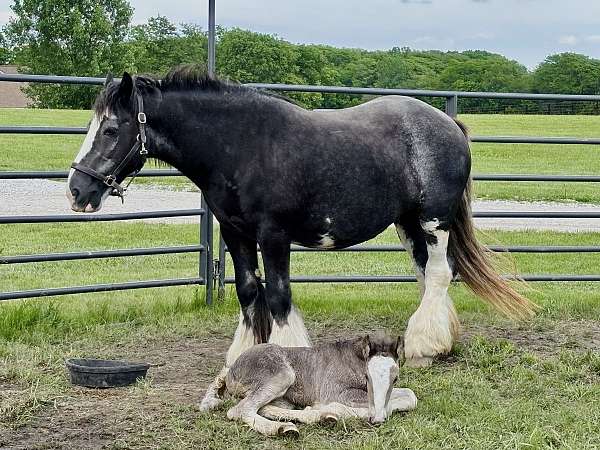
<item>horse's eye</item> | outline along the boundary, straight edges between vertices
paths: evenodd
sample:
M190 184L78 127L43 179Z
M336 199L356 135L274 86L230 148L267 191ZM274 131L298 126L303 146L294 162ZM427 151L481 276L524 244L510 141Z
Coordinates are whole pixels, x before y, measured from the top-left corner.
M103 132L104 135L109 136L116 136L118 133L118 129L113 127L109 128L106 128Z

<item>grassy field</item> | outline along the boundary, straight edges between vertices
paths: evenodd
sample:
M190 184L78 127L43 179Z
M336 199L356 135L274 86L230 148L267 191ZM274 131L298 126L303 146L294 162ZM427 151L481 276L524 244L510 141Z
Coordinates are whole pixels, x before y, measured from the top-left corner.
M245 427L225 420L225 408L207 416L198 414L195 404L207 383L219 368L237 320L237 303L230 287L225 300L212 309L204 306L203 293L192 287L135 291L13 302L0 305L0 448L25 443L25 448L193 448L295 448L387 448L594 448L600 433L593 425L600 417L600 358L594 350L600 338L600 293L594 283L544 283L524 292L542 306L542 313L531 323L514 324L494 314L459 284L451 289L463 322L463 336L453 353L429 370L404 370L397 385L412 387L421 401L416 411L395 417L378 429L352 420L331 430L302 426L300 442L261 438ZM414 284L294 285L294 296L305 315L311 333L317 341L381 329L400 334L416 305L417 291ZM198 227L190 225L99 224L11 225L0 237L2 254L194 243ZM9 266L0 271L0 290L126 280L193 275L198 268L195 254ZM76 356L113 357L145 360L160 366L151 369L151 377L133 387L107 391L93 391L70 387L63 364L65 358ZM293 273L410 273L406 255L386 253L351 256L344 254L302 254L294 254ZM598 267L599 259L596 255L539 256L522 254L515 257L519 271L531 273L591 273ZM600 234L536 233L492 233L489 240L522 245L551 242L557 245L595 244ZM388 231L374 240L379 243L396 243L394 235Z
M600 173L600 158L595 156L598 149L590 145L543 145L474 143L473 148L473 173L548 174L564 174L579 175ZM595 137L600 136L600 116L465 115L461 117L474 135L501 135ZM48 136L0 135L0 170L24 170L63 169L68 168L82 141L83 136ZM480 198L495 199L574 201L600 203L600 192L594 183L517 183L477 182L476 193ZM0 109L0 125L30 125L85 126L90 117L90 111L56 111L25 109ZM193 189L192 185L180 178L139 180L143 183L156 183L173 185L179 189Z

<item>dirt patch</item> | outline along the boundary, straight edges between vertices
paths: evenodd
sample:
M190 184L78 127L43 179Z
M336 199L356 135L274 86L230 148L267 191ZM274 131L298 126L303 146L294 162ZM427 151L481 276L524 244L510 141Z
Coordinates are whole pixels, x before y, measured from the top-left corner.
M475 336L484 336L490 339L502 339L511 342L519 349L543 356L553 356L565 350L580 351L600 351L600 323L595 321L579 321L554 323L545 329L540 329L537 325L518 327L482 325L484 326L471 325L464 328L460 338L460 342L468 342Z
M126 355L121 347L113 350L111 357L147 361L153 364L146 382L133 387L102 390L72 387L66 396L56 399L54 403L43 410L31 424L16 430L5 430L4 436L0 436L0 449L59 449L66 448L89 449L114 448L155 448L167 442L157 443L155 438L167 434L169 440L173 439L171 430L180 426L169 421L182 421L186 427L193 426L195 415L194 408L205 388L219 370L230 340L214 336L201 338L185 337L170 338L141 343L133 348L128 346ZM137 436L133 443L130 436Z
M198 415L196 405L208 384L220 368L231 338L223 335L212 335L204 338L174 336L141 342L125 350L118 346L109 350L110 356L142 360L159 365L151 368L148 381L132 387L106 390L96 390L74 387L69 389L68 394L55 400L54 404L49 405L27 426L14 430L6 430L0 438L0 449L52 449L67 448L90 449L115 448L173 448L186 441L185 437L193 432ZM466 343L478 335L493 339L504 339L514 343L519 349L547 356L554 355L565 349L579 351L598 350L600 346L600 324L592 321L555 323L550 329L542 330L533 328L471 325L463 329L461 342ZM310 323L315 343L375 331L375 329L353 329ZM6 389L5 395L17 392L14 386L0 384L0 390Z

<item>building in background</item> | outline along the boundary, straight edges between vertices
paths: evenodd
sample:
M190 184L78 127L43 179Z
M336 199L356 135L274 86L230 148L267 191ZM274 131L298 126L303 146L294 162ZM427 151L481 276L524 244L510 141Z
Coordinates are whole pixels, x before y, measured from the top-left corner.
M28 97L23 93L21 89L26 83L8 82L0 82L0 108L5 107L27 107L30 103ZM0 65L0 74L18 74L17 67L13 65Z

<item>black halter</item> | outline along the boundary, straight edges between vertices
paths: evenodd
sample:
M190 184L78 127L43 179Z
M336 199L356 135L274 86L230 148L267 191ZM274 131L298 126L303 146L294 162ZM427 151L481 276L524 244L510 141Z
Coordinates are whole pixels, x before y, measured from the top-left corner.
M93 169L78 163L72 163L71 168L86 174L102 182L106 185L113 188L110 195L121 197L122 203L124 200L124 193L139 172L139 170L131 174L132 177L128 184L124 187L117 183L116 179L120 172L139 150L143 163L145 163L148 152L145 145L147 141L146 132L146 116L143 107L143 99L140 94L136 92L135 97L137 102L138 110L137 119L139 132L136 138L136 142L124 158L109 175L103 175Z

